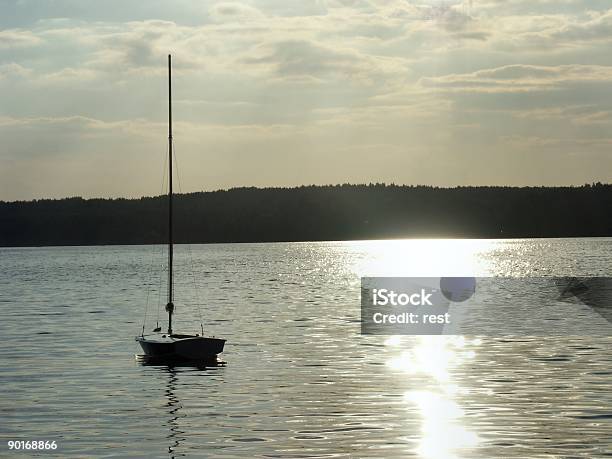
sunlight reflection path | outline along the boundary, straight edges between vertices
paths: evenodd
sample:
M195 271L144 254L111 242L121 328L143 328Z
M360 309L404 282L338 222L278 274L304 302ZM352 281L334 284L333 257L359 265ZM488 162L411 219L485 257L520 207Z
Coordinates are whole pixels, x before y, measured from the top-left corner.
M469 451L479 445L480 437L467 426L464 409L460 403L461 399L470 393L470 388L462 387L459 368L467 364L476 354L475 350L482 342L478 339L467 339L462 336L391 336L386 339L384 344L390 356L386 363L387 367L401 378L400 382L406 390L403 398L408 412L420 414L420 430L415 452L425 459L457 459L470 456ZM358 276L410 276L419 277L472 276L491 274L490 258L485 255L496 247L497 240L465 240L460 242L449 240L404 240L400 241L370 241L355 243L355 254L350 269ZM414 436L403 437L409 444L414 442Z
M427 377L431 383L426 389L405 391L404 400L409 405L416 406L421 416L421 435L417 449L418 454L424 458L453 459L461 457L458 452L478 446L479 440L478 435L462 424L465 412L454 397L469 393L468 389L460 387L453 377L453 371L474 357L476 352L471 348L481 344L479 339L469 340L459 336L420 336L416 345L412 349L403 351L399 355L388 360L387 365L393 370L405 375L418 375ZM400 348L405 337L394 336L386 340L385 345Z

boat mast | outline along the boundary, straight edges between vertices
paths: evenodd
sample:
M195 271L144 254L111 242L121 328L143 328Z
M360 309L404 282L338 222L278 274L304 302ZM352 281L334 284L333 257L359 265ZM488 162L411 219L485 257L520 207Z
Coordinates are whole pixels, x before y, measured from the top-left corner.
M174 311L173 296L173 206L173 173L172 169L173 149L172 124L172 102L171 79L171 56L169 53L168 58L168 83L169 105L169 116L168 121L169 125L168 138L169 170L168 211L168 301L166 308L169 315L168 322L168 334L172 334L172 316Z

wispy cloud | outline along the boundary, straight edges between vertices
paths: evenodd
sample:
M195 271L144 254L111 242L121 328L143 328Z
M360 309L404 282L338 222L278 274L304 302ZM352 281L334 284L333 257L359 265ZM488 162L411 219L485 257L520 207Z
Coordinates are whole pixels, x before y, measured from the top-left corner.
M438 77L424 77L419 81L423 86L456 91L503 92L519 92L537 90L558 89L569 84L581 82L591 83L596 82L612 83L612 66L588 65L581 65L577 64L553 66L519 65L514 64L491 69L485 69L466 74L451 74Z

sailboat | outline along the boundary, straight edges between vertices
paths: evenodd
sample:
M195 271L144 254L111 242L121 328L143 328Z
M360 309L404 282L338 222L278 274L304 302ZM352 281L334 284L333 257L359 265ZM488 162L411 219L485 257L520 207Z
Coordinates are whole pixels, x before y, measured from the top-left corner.
M172 321L175 310L174 302L173 253L173 168L172 164L173 154L172 115L171 55L168 55L168 78L169 102L168 133L168 162L169 166L168 209L168 288L167 303L165 308L168 314L168 325L167 332L162 332L160 326L153 330L154 335L145 335L143 326L142 334L135 338L142 348L146 358L160 359L164 360L177 361L187 360L192 361L215 361L218 355L223 351L226 340L214 337L207 337L197 334L187 334L175 333L172 326Z

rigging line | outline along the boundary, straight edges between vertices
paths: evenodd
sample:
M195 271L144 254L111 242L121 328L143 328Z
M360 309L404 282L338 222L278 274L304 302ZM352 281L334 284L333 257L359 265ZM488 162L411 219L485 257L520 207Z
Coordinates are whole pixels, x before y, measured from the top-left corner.
M153 276L153 269L154 263L156 256L156 250L153 248L151 252L150 264L149 269L148 276L147 289L146 304L144 317L142 327L142 335L144 336L145 329L149 306L149 302L151 292L151 288L153 284L152 280Z
M156 324L156 328L159 328L159 322L161 303L162 281L164 268L163 261L160 266L159 273L158 296L157 305ZM162 176L162 183L161 196L167 194L167 190L170 184L166 180L166 174L168 167L168 151L169 145L166 145L164 157L164 164ZM159 247L160 251L160 259L164 260L163 253L164 245L160 243Z
M196 303L198 308L198 312L199 316L202 335L204 334L203 326L202 305L201 298L198 287L196 281L195 274L195 270L193 261L193 257L190 244L188 245L188 249L190 257L191 265L192 276L194 287L196 294Z
M163 263L158 267L160 267L159 274L158 294L157 305L156 326L157 329L159 326L159 318L161 303L162 282L163 274ZM163 256L162 250L160 250L160 255ZM164 246L159 246L162 247Z
M187 244L190 262L192 278L194 286L194 290L196 295L196 304L200 321L200 324L202 335L204 334L203 327L202 302L200 293L196 282L195 273L195 265L194 267L192 248L190 243ZM173 152L174 160L176 167L176 174L179 188L179 192L182 193L182 188L180 179L179 168L176 152L176 146L174 141L173 143Z
M150 257L148 276L146 300L145 308L142 326L142 335L144 336L145 329L146 325L146 321L148 313L150 296L152 283L154 261L155 259L156 251L153 249L151 252L151 259ZM164 156L165 159L164 164L164 169L162 175L162 182L161 186L163 194L165 179L165 174L167 166L167 147L166 149L166 153ZM159 304L158 306L158 318L159 316Z

